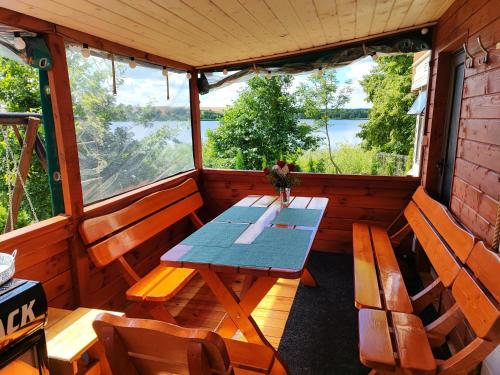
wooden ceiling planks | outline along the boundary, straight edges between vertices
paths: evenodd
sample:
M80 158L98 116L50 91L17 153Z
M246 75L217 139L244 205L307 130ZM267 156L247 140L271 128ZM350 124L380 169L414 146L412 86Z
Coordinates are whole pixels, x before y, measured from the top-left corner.
M290 53L399 30L436 21L454 0L230 0L43 0L0 0L0 6L129 47L198 67Z

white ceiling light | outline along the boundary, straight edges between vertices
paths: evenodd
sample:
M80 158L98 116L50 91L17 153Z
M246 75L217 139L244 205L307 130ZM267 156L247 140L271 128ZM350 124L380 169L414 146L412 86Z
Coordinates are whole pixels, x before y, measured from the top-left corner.
M88 45L87 44L83 44L81 51L82 56L85 58L89 58L91 54L90 55L90 50Z
M130 68L133 69L135 69L137 65L137 62L136 62L134 57L130 57L130 59L128 63Z
M14 45L16 49L21 50L25 49L26 48L26 44L22 37L21 37L19 32L14 32Z

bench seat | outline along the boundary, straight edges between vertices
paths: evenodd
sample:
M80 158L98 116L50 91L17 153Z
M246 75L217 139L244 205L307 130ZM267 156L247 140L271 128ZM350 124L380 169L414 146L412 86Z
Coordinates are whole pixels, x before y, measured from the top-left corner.
M397 367L413 374L435 374L437 365L421 321L416 315L371 309L360 309L359 314L359 349L361 362L365 365L381 372L395 372Z
M360 308L366 307L408 313L413 312L412 302L409 296L388 235L385 229L378 226L372 226L362 223L353 223L353 244L355 287L355 307Z
M194 269L169 267L159 265L142 278L126 291L127 299L134 301L168 301L180 291L191 279L196 273Z

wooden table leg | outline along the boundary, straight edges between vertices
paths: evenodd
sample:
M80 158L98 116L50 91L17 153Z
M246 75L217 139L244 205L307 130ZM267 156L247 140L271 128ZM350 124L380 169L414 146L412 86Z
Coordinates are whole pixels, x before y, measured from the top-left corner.
M250 312L243 308L238 297L231 288L227 286L219 276L215 272L208 270L199 270L199 272L210 289L227 312L229 317L237 328L242 332L248 342L266 346L273 350L275 354L275 364L276 368L275 373L280 374L288 374L288 370L275 349L267 340L252 317ZM257 290L261 291L266 288L258 285L265 284L269 286L265 294L272 286L276 282L277 278L261 278L265 280L259 284L259 278L245 295L248 306L257 305L262 298L258 299L258 295Z
M250 316L259 303L264 298L271 288L275 285L277 278L265 277L259 277L246 292L239 303L240 307L244 310L246 314ZM236 332L238 328L233 322L229 316L226 316L218 328L217 333L226 338L231 338Z
M310 271L309 272L308 268L304 268L304 270L301 277L301 282L305 285L309 287L317 287L318 285L317 281Z

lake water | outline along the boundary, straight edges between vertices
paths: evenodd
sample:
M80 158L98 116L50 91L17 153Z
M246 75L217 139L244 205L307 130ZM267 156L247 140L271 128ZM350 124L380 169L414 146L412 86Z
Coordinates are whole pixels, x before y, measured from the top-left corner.
M181 142L191 142L191 133L187 122L179 121L155 121L150 126L146 127L140 125L136 125L131 122L116 122L112 123L112 129L119 127L126 127L134 136L135 140L140 140L154 132L166 124L177 127L177 133L176 138ZM362 141L356 135L361 129L361 125L368 120L330 120L328 129L332 144L343 143L358 144ZM219 125L218 121L203 121L201 123L202 141L206 142L206 129L215 129ZM324 144L327 145L324 129L317 133L324 138ZM303 122L312 124L312 120L300 120Z

